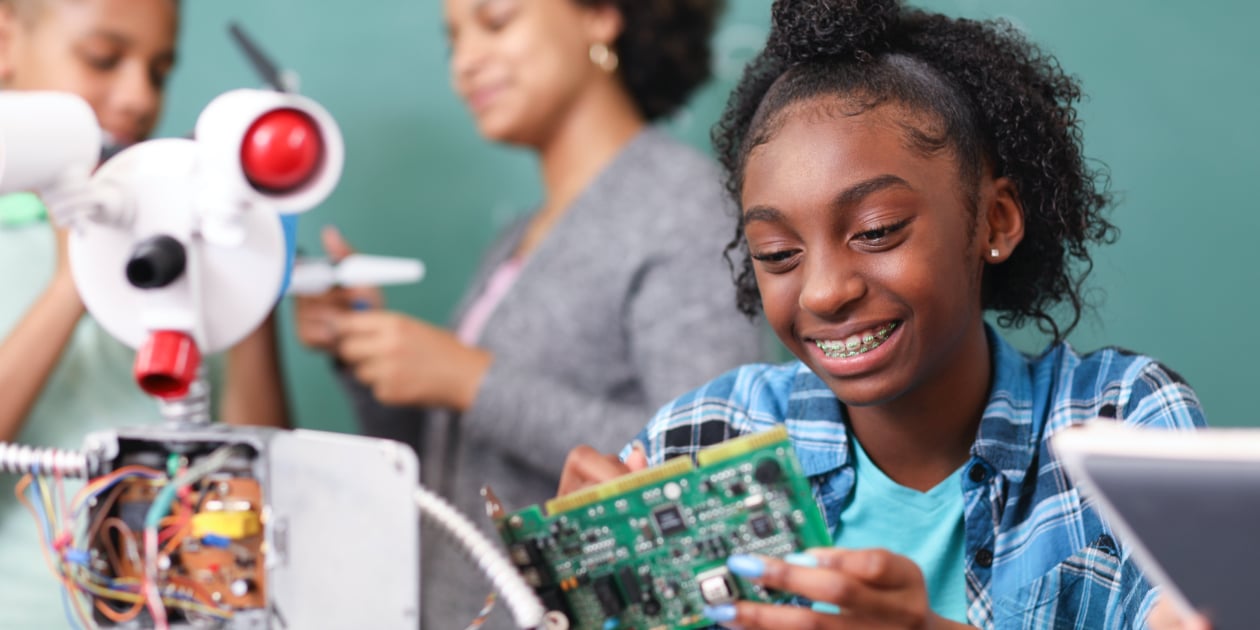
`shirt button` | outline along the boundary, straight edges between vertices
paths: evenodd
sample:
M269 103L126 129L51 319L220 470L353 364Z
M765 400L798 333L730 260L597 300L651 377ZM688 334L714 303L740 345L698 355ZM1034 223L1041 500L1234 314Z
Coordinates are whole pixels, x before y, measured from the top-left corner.
M1104 551L1109 554L1114 556L1118 556L1118 546L1113 538L1105 533L1099 536L1094 543L1094 547Z
M986 569L991 567L993 562L993 552L986 548L980 548L975 555L975 562L981 567Z
M983 466L979 464L973 464L968 473L969 477L972 482L979 483L983 482L987 478L987 473Z

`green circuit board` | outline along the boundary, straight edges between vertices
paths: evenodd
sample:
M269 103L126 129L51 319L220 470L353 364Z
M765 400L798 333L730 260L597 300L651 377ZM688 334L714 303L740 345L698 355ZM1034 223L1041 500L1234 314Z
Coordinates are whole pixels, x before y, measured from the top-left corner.
M782 426L770 431L741 437L699 451L696 466L686 456L547 502L545 514L537 505L495 519L510 558L549 610L565 614L571 628L592 630L690 628L712 625L702 613L703 606L737 600L774 601L782 598L727 571L725 557L738 553L778 556L816 546L831 546L831 538Z

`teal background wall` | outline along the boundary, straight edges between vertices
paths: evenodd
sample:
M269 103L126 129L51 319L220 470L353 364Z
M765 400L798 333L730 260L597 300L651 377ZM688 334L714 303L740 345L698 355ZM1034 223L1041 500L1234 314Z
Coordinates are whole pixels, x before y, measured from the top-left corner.
M1255 104L1260 97L1260 47L1252 31L1260 19L1260 4L1226 0L1166 4L1140 0L938 0L919 5L960 16L1008 18L1053 52L1083 82L1090 99L1081 107L1089 155L1109 165L1120 202L1111 217L1123 230L1118 244L1098 251L1090 285L1100 305L1070 339L1081 350L1111 343L1153 354L1184 375L1198 390L1214 425L1260 425L1248 394L1259 376L1260 334L1253 322L1260 309L1260 215L1253 190L1260 177L1260 123ZM347 142L347 165L340 186L327 203L302 217L299 242L309 251L319 251L319 226L337 224L358 248L372 253L421 257L429 268L423 284L387 290L389 306L434 321L444 321L497 228L530 207L540 194L528 154L483 143L448 86L440 1L201 0L184 3L183 41L160 134L175 135L190 130L200 109L221 91L260 84L227 35L227 22L237 20L283 65L299 72L303 93L321 102L339 121ZM769 0L729 0L731 7L718 35L718 76L668 128L682 139L708 151L707 135L743 65L760 48L768 24ZM349 408L332 380L326 358L300 347L292 333L289 305L282 306L284 358L294 415L303 427L353 432ZM1023 348L1036 349L1045 339L1026 332L1012 335Z

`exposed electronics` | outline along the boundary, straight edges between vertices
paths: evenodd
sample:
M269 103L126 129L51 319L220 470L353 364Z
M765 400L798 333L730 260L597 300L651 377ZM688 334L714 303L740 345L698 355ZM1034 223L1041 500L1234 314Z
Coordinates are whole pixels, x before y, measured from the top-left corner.
M418 558L418 507L413 495L419 466L411 449L391 441L328 433L210 425L109 431L88 435L83 452L32 466L46 473L22 479L18 495L40 522L41 542L67 591L71 627L184 628L415 628L418 623L418 564L400 558ZM74 475L79 465L89 480L70 500L53 490L63 474Z
M728 555L742 553L781 556L810 547L831 545L831 538L783 428L742 437L699 451L697 468L687 456L547 502L545 512L536 505L495 519L511 560L551 613L565 616L569 627L583 629L639 628L696 628L713 624L701 613L704 606L743 600L778 601L783 597L731 573L724 565Z

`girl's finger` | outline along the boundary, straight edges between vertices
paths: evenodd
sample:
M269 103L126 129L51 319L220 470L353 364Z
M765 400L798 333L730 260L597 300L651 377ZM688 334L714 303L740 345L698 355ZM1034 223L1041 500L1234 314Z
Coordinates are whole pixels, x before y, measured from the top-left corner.
M856 577L873 586L885 588L901 588L908 585L922 584L924 580L920 569L911 559L884 549L859 549L818 548L810 550L809 555L817 559L818 567L837 569Z
M704 613L708 618L726 628L735 628L747 630L780 630L784 628L807 630L844 629L861 628L861 625L848 625L847 621L836 615L816 612L806 607L757 603L742 601L736 603L717 606L705 606Z
M737 555L728 559L728 566L734 574L756 581L765 587L801 596L811 600L839 606L848 615L858 618L876 619L885 622L913 624L928 614L926 591L920 578L917 587L913 582L898 588L886 588L872 584L839 568L816 567L816 555L792 554L787 561L757 556ZM913 593L916 587L920 593Z
M630 473L630 468L621 462L614 456L604 454L589 446L581 445L571 451L566 459L562 472L558 496L570 493L592 485Z

